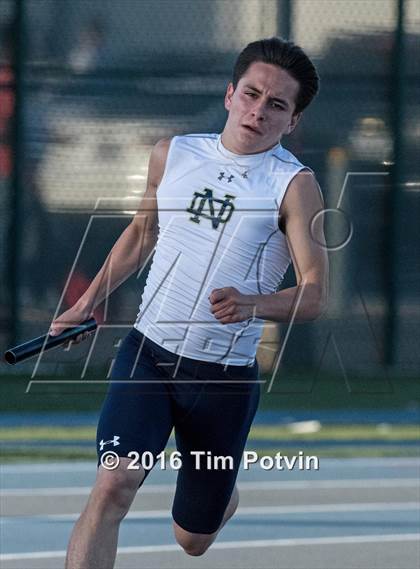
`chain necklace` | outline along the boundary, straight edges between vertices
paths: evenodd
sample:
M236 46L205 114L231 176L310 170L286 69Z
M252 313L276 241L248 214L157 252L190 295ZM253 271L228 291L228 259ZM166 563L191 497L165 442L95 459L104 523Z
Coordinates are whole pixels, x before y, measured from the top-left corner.
M233 162L239 169L243 170L240 175L244 178L248 178L249 172L262 165L266 157L267 153L271 151L274 147L269 149L262 153L262 157L256 165L250 166L252 165L241 164L236 161L233 157L225 153L227 149L223 150L224 149L223 144L221 140L221 135L218 136L216 147L217 149L223 157Z

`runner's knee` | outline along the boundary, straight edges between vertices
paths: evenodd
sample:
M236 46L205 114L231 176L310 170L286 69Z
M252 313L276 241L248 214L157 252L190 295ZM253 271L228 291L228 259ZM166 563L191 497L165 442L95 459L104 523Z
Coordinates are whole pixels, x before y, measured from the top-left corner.
M191 556L202 556L207 550L210 544L206 545L205 545L194 544L189 547L188 548L184 547L183 548L186 553Z
M215 538L214 534L197 534L186 531L182 528L174 521L173 524L174 534L178 543L188 555L195 556L200 556L205 553Z
M91 505L96 509L101 511L102 515L109 513L110 517L122 518L127 512L144 477L144 471L127 471L125 461L129 459L121 459L121 463L118 469L112 471L108 471L100 467L95 485L91 495Z
M206 540L183 539L178 542L187 554L191 556L200 556L204 554L207 550L211 544L213 540L205 539Z

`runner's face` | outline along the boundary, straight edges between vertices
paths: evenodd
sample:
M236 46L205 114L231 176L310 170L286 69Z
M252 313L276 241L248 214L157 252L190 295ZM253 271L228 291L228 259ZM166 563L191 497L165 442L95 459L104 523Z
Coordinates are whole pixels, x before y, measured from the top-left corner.
M292 133L302 113L295 113L295 103L299 88L299 84L288 72L277 66L261 62L254 62L240 79L235 90L231 82L228 87L225 98L225 107L229 114L223 133L222 140L226 147L234 152L247 154L261 152L277 144L283 134Z

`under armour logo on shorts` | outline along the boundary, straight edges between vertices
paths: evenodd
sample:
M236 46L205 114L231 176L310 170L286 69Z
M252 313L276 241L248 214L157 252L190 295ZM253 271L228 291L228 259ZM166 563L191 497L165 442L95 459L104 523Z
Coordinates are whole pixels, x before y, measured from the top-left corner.
M100 451L102 451L104 449L105 445L113 443L113 446L117 446L121 444L119 442L120 436L118 436L114 435L113 439L111 439L107 441L105 441L102 439L99 444L100 444Z

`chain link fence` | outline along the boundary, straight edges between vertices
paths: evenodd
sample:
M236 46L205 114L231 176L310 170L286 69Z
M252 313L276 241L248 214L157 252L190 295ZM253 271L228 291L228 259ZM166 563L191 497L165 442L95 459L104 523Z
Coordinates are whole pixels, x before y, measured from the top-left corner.
M331 300L328 312L321 321L289 327L268 325L259 354L267 370L281 354L282 366L372 374L392 368L397 373L414 374L420 369L420 356L416 346L420 332L420 274L419 255L420 183L418 162L420 133L420 8L416 0L380 0L343 2L339 0L176 0L110 1L0 0L1 59L0 64L0 212L2 249L0 310L2 345L43 333L57 310L62 311L77 299L101 265L116 238L129 221L145 188L148 158L153 144L160 138L188 132L221 132L226 116L222 101L236 55L249 41L274 35L289 37L304 48L317 65L321 78L321 92L292 136L283 143L316 172L327 206L326 227L331 263ZM112 295L108 305L96 315L103 322L131 325L135 317L144 282L133 277ZM293 270L288 271L285 286L293 283ZM74 356L68 355L67 363L75 363ZM45 359L57 362L54 354Z

